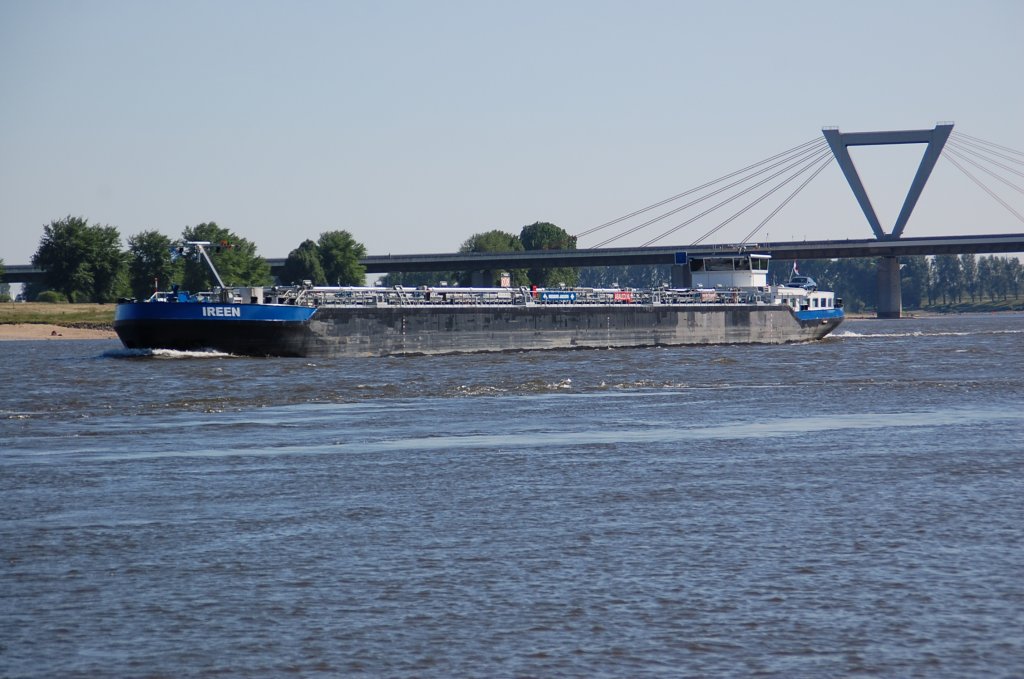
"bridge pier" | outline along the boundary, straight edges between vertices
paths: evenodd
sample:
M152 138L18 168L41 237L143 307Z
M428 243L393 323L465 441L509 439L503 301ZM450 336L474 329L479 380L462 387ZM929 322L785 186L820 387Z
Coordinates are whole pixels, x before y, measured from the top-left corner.
M877 274L877 293L876 314L877 318L901 318L902 308L900 266L898 257L882 257L878 259Z
M899 241L930 175L953 129L953 123L939 123L931 130L914 130L850 133L841 133L838 128L823 128L823 134L848 182L878 241ZM885 233L849 153L848 146L868 146L901 144L927 143L924 153L891 233ZM877 272L877 292L876 317L881 318L900 318L902 309L901 296L900 265L897 256L879 258Z

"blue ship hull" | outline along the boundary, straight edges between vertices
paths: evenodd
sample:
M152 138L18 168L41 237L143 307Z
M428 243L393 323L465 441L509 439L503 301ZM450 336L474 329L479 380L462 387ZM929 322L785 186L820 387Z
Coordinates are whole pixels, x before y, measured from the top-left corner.
M220 304L197 302L135 302L118 304L115 313L114 328L126 348L157 348L181 350L214 350L243 355L303 356L307 353L308 335L308 322L315 312L315 308L299 306L255 304Z
M802 322L817 322L830 323L836 321L841 322L845 317L843 309L831 308L829 309L801 310L793 312L795 317Z

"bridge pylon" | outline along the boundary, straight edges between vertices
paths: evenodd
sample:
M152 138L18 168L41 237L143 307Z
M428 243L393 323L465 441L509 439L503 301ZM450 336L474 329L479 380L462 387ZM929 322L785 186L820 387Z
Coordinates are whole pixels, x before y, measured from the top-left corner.
M913 130L843 133L837 128L823 128L822 132L831 149L874 233L878 240L899 240L915 206L953 128L953 123L940 123L930 130ZM890 233L884 231L848 151L849 146L891 145L909 143L923 143L927 145L920 164L909 189L901 210ZM897 257L885 257L879 260L877 279L878 284L876 313L879 318L900 318L902 310L899 262Z

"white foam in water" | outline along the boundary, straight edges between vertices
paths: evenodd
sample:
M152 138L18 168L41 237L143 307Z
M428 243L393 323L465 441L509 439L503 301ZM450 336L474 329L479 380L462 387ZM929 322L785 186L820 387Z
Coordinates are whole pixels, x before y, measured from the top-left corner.
M183 351L167 349L120 349L104 352L103 356L111 358L148 358L171 359L194 358L222 358L233 357L233 354L212 350L190 351Z
M889 333L859 333L851 331L840 331L826 337L840 338L902 338L925 337L960 337L976 335L997 334L992 332L925 332L919 331L899 333L895 332ZM1012 331L1000 331L1004 333Z

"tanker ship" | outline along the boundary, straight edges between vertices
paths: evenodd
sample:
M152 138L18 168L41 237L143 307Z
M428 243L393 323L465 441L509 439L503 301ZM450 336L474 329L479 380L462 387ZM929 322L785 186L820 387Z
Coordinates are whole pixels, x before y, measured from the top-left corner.
M816 340L825 337L843 322L842 301L806 277L794 277L781 286L767 284L770 255L749 253L707 254L687 258L689 285L683 288L628 289L578 288L357 287L321 287L306 281L299 285L264 287L233 287L224 285L202 242L188 242L179 248L205 260L218 284L211 292L191 293L176 289L155 293L146 300L122 299L116 307L114 329L127 349L212 350L247 356L362 357L560 349L641 347L719 344L779 344Z

